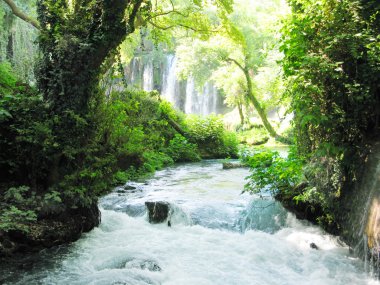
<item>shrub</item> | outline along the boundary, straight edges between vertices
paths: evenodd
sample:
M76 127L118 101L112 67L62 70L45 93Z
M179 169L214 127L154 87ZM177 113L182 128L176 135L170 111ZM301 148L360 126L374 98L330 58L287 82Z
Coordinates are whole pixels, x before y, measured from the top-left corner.
M264 190L268 190L275 194L281 191L286 192L292 191L296 185L302 181L303 177L302 171L304 163L303 160L296 155L294 149L291 150L286 158L280 156L278 152L263 149L253 153L246 153L242 160L251 167L251 174L246 178L249 180L245 187L245 191L256 193L258 193Z
M166 151L166 152L169 156L173 158L174 162L196 161L200 161L200 157L196 144L191 143L184 137L182 135L176 134L174 138L169 142L169 145Z
M173 159L163 152L147 151L143 153L143 164L141 168L139 170L141 174L149 173L153 173L155 171L160 169L173 163Z
M187 117L186 124L190 137L190 142L197 144L202 157L209 158L216 158L237 157L238 150L237 148L238 142L235 134L225 130L221 117L216 115L212 115L205 117L201 117L193 115Z

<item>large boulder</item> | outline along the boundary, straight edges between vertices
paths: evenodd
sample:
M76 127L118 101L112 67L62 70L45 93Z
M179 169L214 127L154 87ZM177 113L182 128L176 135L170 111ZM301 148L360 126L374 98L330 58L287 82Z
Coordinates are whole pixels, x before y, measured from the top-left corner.
M162 223L166 221L169 215L170 209L170 204L166 202L162 201L146 201L145 204L147 208L148 212L148 214L149 222L153 224L160 223Z
M68 209L58 216L45 216L34 223L29 225L29 231L25 232L24 231L14 230L7 232L0 231L0 257L5 256L9 256L18 252L33 252L59 245L75 241L79 239L82 233L87 232L99 225L101 217L97 203L85 208Z

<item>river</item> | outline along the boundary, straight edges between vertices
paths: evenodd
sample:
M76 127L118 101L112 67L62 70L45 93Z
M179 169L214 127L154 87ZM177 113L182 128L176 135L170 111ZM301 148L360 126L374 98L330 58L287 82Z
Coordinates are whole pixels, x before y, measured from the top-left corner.
M42 251L37 254L12 260L0 269L0 284L116 284L141 285L145 284L200 285L285 285L289 284L342 285L380 284L376 279L366 272L362 261L350 255L348 248L337 238L325 233L318 227L297 219L269 197L241 194L249 171L243 168L226 170L222 169L221 161L212 160L189 164L182 164L157 172L153 178L144 183L129 183L129 187L119 187L112 193L102 198L100 204L102 215L102 224L73 244ZM148 224L144 201L167 201L172 205L171 228L166 224ZM319 249L310 247L313 242Z

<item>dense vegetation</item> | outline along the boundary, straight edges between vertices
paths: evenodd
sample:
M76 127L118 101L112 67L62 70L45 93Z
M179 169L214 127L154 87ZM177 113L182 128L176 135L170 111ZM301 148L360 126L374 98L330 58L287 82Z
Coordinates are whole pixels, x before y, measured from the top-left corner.
M303 208L311 219L317 220L331 230L336 232L340 226L335 217L340 213L340 200L351 187L354 182L360 179L363 164L370 150L370 144L377 138L379 130L380 63L379 10L380 6L377 1L335 1L331 0L317 1L289 1L293 11L283 26L281 48L285 56L282 62L284 73L287 78L287 95L291 100L291 108L294 113L294 130L296 138L297 156L291 155L286 159L279 158L275 153L263 152L247 162L256 170L252 176L251 186L276 185L275 193L286 203L290 203L292 208Z
M268 117L268 111L294 114L292 135L296 144L287 159L271 151L244 152L244 161L253 168L246 191L271 191L288 206L333 230L340 229L335 218L341 197L360 176L360 170L368 152L367 148L378 136L380 108L380 21L378 1L337 0L287 0L292 12L288 14L285 2L278 0L264 2L243 0L189 1L147 1L103 0L99 1L67 0L0 1L0 26L5 32L0 35L0 195L0 247L4 235L25 235L31 238L50 231L37 229L36 225L56 222L63 226L73 215L79 215L83 224L76 231L89 230L98 223L97 199L116 184L140 177L172 163L210 158L236 157L238 140L235 135L225 130L222 116L200 117L181 114L155 92L146 92L128 87L123 70L138 49L143 54L147 46L158 55L169 52L178 54L180 77L194 80L200 90L209 79L224 93L226 103L237 110L240 121L240 142L265 143L270 137L283 138L277 127ZM260 124L252 123L249 117L254 113ZM38 44L28 48L35 38ZM11 3L22 8L16 11Z
M220 118L214 117L203 119L195 117L186 120L165 101L159 101L156 92L148 93L141 91L113 92L101 107L93 121L96 125L96 131L90 143L80 150L83 157L81 163L77 159L75 170L59 179L59 183L51 183L58 178L49 176L60 174L51 172L52 159L60 143L53 134L53 125L61 118L49 115L49 108L37 91L26 85L18 83L8 64L3 64L0 80L3 95L1 109L1 148L8 150L1 153L1 184L3 206L0 213L6 222L0 225L1 230L26 229L26 225L22 222L27 217L27 223L47 214L59 215L67 208L85 207L96 201L99 196L108 192L115 183L123 183L127 180L145 175L174 162L199 160L201 156L218 157L237 156L237 143L234 135L225 132ZM169 125L168 118L177 122L189 135L185 138ZM65 155L76 156L79 149L66 146L64 151ZM86 122L78 121L76 127L87 128ZM70 129L66 134L70 136Z
M7 46L8 55L4 56L0 65L0 107L1 135L0 142L1 154L0 205L0 250L1 254L43 246L48 246L77 238L80 232L89 230L99 222L97 203L98 197L108 192L115 184L150 173L166 165L179 161L197 161L202 155L214 157L237 156L236 140L225 132L220 118L214 117L200 122L196 119L187 120L165 101L161 100L155 92L150 93L122 88L113 93L100 87L99 80L106 74L117 58L116 49L128 35L133 33L138 25L144 26L157 20L155 14L161 14L161 6L152 7L149 2L139 1L36 1L38 20L31 23L39 32L39 52L35 72L28 77L14 68L19 59L8 53L14 49L11 27L3 26L7 33L4 42ZM192 12L192 17L200 19L202 4L189 2L188 5L176 7L186 13ZM10 17L14 17L2 2L1 10ZM229 9L228 1L221 1L220 10ZM15 2L23 7L34 8L33 3ZM29 86L36 78L37 87ZM17 15L25 21L25 14ZM33 53L32 60L38 55Z

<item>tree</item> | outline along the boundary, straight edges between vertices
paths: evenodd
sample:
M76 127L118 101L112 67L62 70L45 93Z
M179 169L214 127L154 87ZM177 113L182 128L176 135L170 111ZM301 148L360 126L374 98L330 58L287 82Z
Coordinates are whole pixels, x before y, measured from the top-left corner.
M379 48L378 25L379 17L377 12L379 5L377 1L361 1L367 4L363 6L357 1L346 0L342 1L325 0L317 2L303 1L290 1L293 11L283 30L283 40L282 49L285 55L283 62L284 73L288 79L288 93L291 97L291 104L295 114L295 121L300 150L306 153L313 153L319 151L332 156L343 156L349 161L352 157L352 151L358 147L371 136L378 132L379 118L379 77Z
M208 5L206 1L163 1L159 3L145 0L37 0L38 22L29 17L18 8L12 0L5 1L17 16L39 29L39 46L41 53L40 60L37 65L37 85L50 112L54 142L54 151L50 156L45 158L49 171L47 175L47 188L53 188L62 193L67 193L70 200L75 189L87 189L78 202L84 204L93 203L96 199L96 193L92 194L82 183L87 183L80 170L86 169L90 161L96 161L97 156L106 155L107 148L100 151L102 146L107 145L108 136L99 132L99 119L103 103L106 99L99 89L99 79L104 70L106 60L115 56L116 50L121 43L138 28L153 24L158 29L168 29L159 25L170 24L170 30L179 27L195 31L196 25L203 21L207 25L207 20L202 20L202 9ZM231 0L218 0L213 2L220 10L229 10L231 6ZM189 19L197 19L193 24Z
M256 1L242 1L236 1L233 13L227 18L223 19L224 29L214 33L212 37L206 43L198 40L193 40L192 43L186 42L178 48L178 52L180 60L180 66L182 74L190 75L195 78L200 86L208 79L213 79L227 94L232 92L236 99L230 101L234 102L238 106L241 116L241 120L244 120L242 113L242 103L245 97L253 105L262 121L264 126L272 137L280 137L268 120L265 109L256 88L254 78L260 72L260 68L264 66L270 66L270 60L274 60L268 56L276 43L274 26L282 7L279 0L263 4ZM241 82L244 82L244 96L238 96L236 91L241 88ZM247 10L248 5L251 10Z
M326 227L337 226L340 232L351 242L356 242L352 236L347 236L345 232L352 224L352 220L347 224L347 213L355 211L349 208L358 196L368 194L366 187L359 195L356 191L360 189L363 175L369 168L368 162L374 142L378 141L380 117L380 39L379 35L380 7L379 1L327 0L316 1L306 0L291 0L292 13L285 23L282 33L283 37L281 48L285 55L282 63L287 82L287 93L291 99L291 107L294 113L295 134L299 154L307 159L304 171L308 184L303 190L295 189L291 194L291 199L309 203L322 209L323 216L317 219Z

